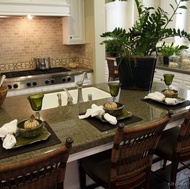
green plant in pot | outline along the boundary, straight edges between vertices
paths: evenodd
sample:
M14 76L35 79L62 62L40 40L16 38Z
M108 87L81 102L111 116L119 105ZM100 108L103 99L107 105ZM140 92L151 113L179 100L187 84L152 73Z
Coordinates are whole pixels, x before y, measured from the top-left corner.
M138 14L138 18L134 25L130 28L128 32L124 29L120 28L115 28L114 31L102 33L100 37L107 38L100 43L106 45L113 40L118 46L119 55L117 58L120 82L122 83L121 88L126 89L151 90L152 83L157 56L158 51L157 46L158 42L162 41L167 38L178 36L187 38L190 42L190 35L186 31L173 28L168 28L168 24L173 21L172 20L175 14L177 14L178 9L188 9L182 3L189 0L180 0L178 1L174 0L174 5L170 5L173 12L170 17L169 14L159 7L156 9L153 7L145 7L139 0L135 0L137 8Z
M169 63L169 57L175 54L178 55L180 55L180 52L183 50L188 49L188 46L184 45L174 45L174 43L168 44L163 43L161 47L158 47L158 52L162 54L163 58L163 63L166 65L170 64Z

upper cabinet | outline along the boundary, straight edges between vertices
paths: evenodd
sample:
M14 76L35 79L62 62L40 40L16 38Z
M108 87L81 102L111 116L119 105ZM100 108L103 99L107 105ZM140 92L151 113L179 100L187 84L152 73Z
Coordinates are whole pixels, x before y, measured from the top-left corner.
M29 15L42 16L69 16L70 14L70 5L65 1L67 0L24 0L26 1L20 0L0 0L0 15L19 16Z
M67 1L71 6L70 5L71 11L71 16L62 18L63 30L63 44L69 45L80 44L84 44L85 42L85 38L84 19L84 0L69 0Z

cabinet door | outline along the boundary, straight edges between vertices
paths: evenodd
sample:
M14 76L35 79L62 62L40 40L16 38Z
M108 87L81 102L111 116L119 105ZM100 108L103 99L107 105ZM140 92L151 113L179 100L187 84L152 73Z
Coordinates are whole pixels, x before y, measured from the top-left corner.
M154 78L153 80L154 82L163 83L163 79L164 71L165 70L155 69Z
M190 90L190 75L184 74L183 88L189 90Z
M62 21L63 27L63 44L71 45L74 44L83 44L85 43L84 24L84 0L71 0L69 1L71 8L71 16L67 17L63 17Z

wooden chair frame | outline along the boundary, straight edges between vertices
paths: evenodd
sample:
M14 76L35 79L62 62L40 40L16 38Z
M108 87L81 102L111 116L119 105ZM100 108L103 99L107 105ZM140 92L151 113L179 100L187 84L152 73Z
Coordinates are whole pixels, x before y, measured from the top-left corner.
M170 187L171 189L175 189L176 187L176 177L177 173L185 169L186 168L190 167L190 163L184 161L186 161L190 160L190 109L189 109L186 115L182 124L181 124L177 138L176 144L173 144L174 146L173 154L171 155L163 152L159 150L159 148L155 150L155 154L164 159L164 168L166 165L167 160L171 161L171 168L170 183ZM184 162L186 163L184 163L179 165L180 162Z
M93 171L89 169L88 165L86 165L88 158L94 157L95 164L96 162L96 155L82 159L80 162L80 176L81 189L86 189L86 181L85 174L89 175L95 182L107 189L128 189L133 188L140 185L144 186L145 188L149 188L149 182L151 169L154 150L156 147L160 138L162 132L165 127L169 121L171 116L169 114L162 119L145 125L133 127L128 127L124 129L124 125L119 125L119 126L115 134L114 140L114 144L111 152L110 166L110 173L108 176L108 183L101 180ZM105 170L99 170L100 172ZM99 162L97 162L98 167Z
M107 60L108 69L108 73L109 71L108 76L108 81L116 81L114 80L119 79L118 69L117 66L114 65L114 60L107 59L106 62Z
M63 189L64 187L64 181L65 177L66 165L72 145L73 141L71 138L67 138L66 141L65 145L62 146L58 149L34 158L19 162L8 164L10 165L0 165L0 188L3 189L13 189L11 188L20 189L47 189L54 188Z

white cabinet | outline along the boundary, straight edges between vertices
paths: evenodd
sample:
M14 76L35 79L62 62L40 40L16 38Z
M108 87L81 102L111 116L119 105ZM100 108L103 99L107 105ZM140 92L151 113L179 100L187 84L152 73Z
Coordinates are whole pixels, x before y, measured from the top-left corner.
M24 0L26 1L20 0L0 0L0 15L9 15L18 16L16 15L22 16L29 15L27 14L38 16L69 16L70 14L70 8L69 4L67 4L66 0L54 0L56 1L50 0Z
M163 75L166 74L173 74L175 75L173 80L172 85L177 87L180 88L189 89L190 91L190 75L176 72L163 70L159 69L155 69L154 80L155 82L164 83L163 79L164 81Z
M190 75L184 74L183 83L183 88L186 89L190 90Z
M154 82L163 83L163 78L164 70L156 69L155 70L153 82L154 80Z
M84 19L84 0L69 0L71 11L71 16L62 18L63 36L63 44L69 45L80 44L84 44L85 42L85 38Z

